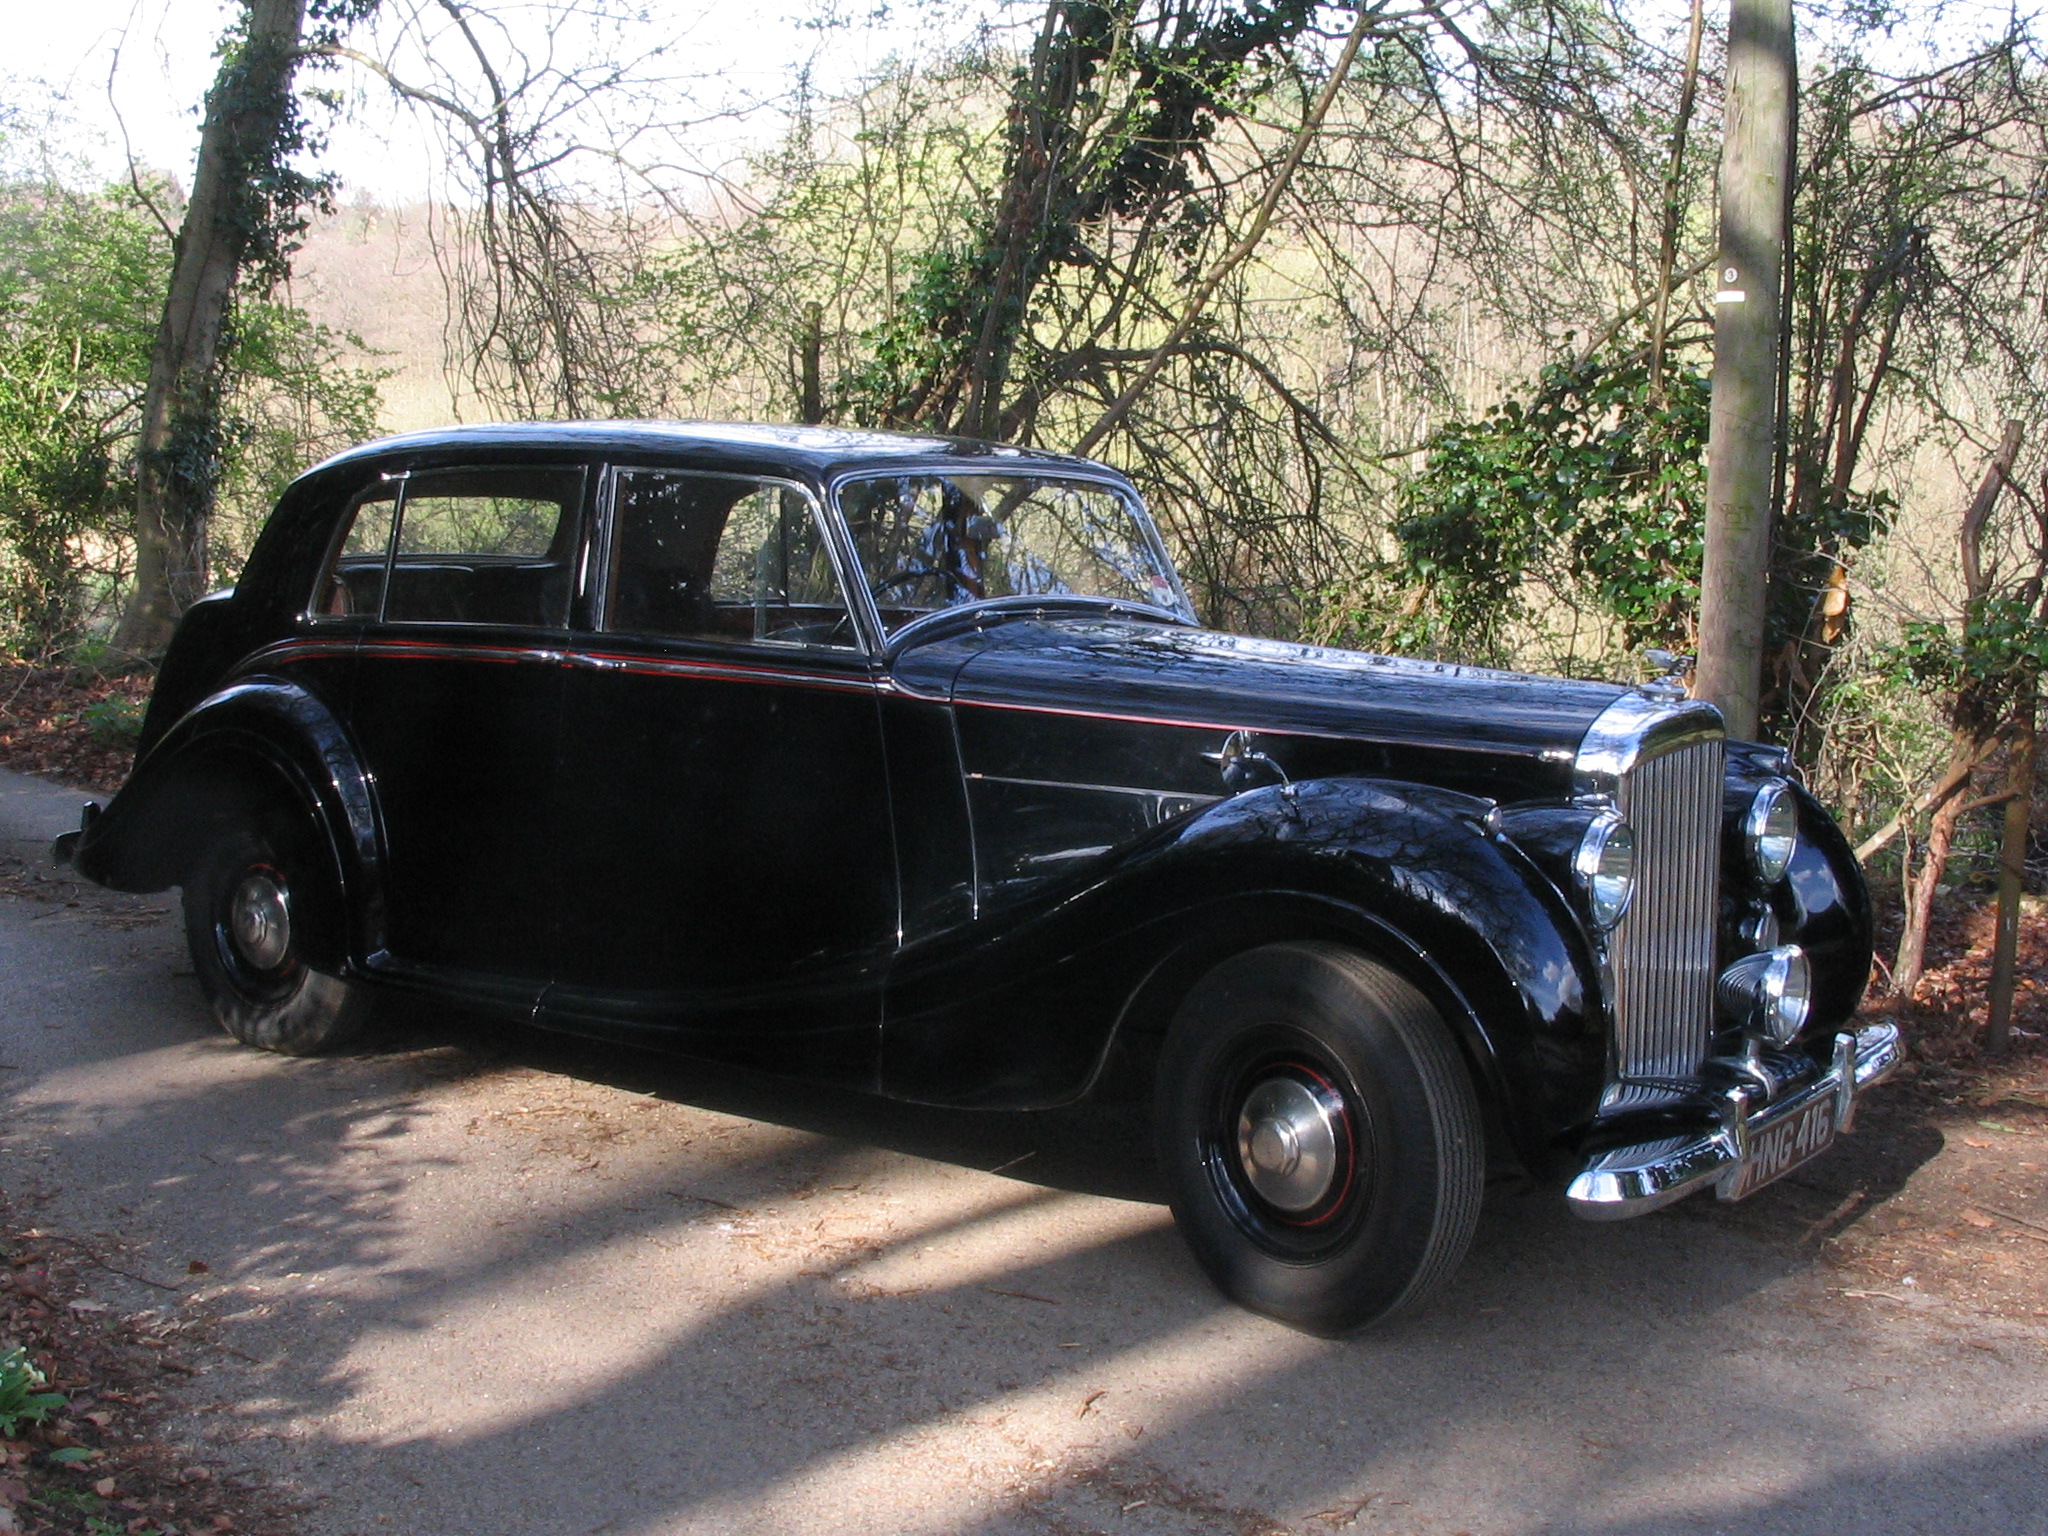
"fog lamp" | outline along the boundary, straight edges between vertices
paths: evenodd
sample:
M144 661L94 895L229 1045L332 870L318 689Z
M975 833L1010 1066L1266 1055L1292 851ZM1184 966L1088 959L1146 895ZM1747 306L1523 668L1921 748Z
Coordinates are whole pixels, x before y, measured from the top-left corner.
M1805 1025L1811 1005L1811 965L1804 951L1798 945L1784 945L1734 961L1721 975L1716 992L1722 1010L1748 1032L1774 1047L1789 1045Z

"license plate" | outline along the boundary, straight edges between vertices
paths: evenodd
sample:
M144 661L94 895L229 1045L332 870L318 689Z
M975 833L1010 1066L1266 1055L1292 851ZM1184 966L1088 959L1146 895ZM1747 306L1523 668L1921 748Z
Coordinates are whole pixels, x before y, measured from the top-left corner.
M1832 1094L1819 1098L1789 1118L1750 1136L1748 1158L1729 1175L1720 1192L1723 1199L1740 1200L1823 1152L1831 1145L1836 1135L1835 1104Z

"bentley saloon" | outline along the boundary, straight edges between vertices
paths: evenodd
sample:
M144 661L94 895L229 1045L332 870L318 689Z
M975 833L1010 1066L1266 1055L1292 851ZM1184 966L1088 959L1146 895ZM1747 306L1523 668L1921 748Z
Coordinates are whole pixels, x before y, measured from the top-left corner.
M1853 1022L1871 958L1869 898L1845 839L1774 748L1727 738L1720 716L1669 679L1634 687L1523 676L1221 634L1202 628L1133 486L1098 463L990 444L819 428L596 422L451 428L373 443L322 463L288 488L235 586L190 610L162 667L132 777L56 849L90 879L127 891L180 887L196 973L222 1025L249 1045L302 1054L345 1042L382 989L411 988L565 1030L664 1046L921 1103L1021 1111L1145 1084L1163 1187L1197 1260L1232 1299L1303 1329L1339 1334L1416 1304L1447 1283L1472 1236L1488 1171L1518 1170L1596 1221L1636 1215L1709 1187L1734 1200L1826 1149L1900 1052L1891 1026Z

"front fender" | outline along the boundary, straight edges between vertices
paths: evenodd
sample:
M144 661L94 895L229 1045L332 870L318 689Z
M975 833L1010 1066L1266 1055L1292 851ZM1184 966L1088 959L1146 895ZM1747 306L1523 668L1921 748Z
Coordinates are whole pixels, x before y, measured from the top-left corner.
M1563 898L1523 854L1489 826L1491 802L1410 783L1344 777L1244 793L1160 829L1026 921L1013 911L1000 935L969 927L926 955L906 955L884 1028L884 1089L917 1097L980 1102L1056 1102L1083 1092L1117 1033L1163 1028L1180 996L1202 971L1236 950L1285 938L1326 937L1353 944L1410 978L1439 1006L1524 1159L1538 1162L1557 1133L1591 1115L1605 1071L1607 1030L1595 955Z
M235 815L239 797L255 794L281 798L305 817L330 856L336 896L353 921L333 931L353 930L353 954L366 957L381 946L382 843L369 780L346 730L324 702L293 681L258 675L238 681L204 698L152 743L105 811L88 819L68 848L71 863L87 878L113 889L147 892L182 883L223 817ZM341 966L349 956L312 956L316 964Z
M1807 1034L1825 1043L1854 1016L1871 974L1874 931L1873 903L1860 864L1839 824L1804 786L1791 779L1798 812L1799 842L1785 879L1768 891L1759 885L1747 859L1739 827L1751 798L1767 781L1791 777L1786 760L1780 751L1745 742L1730 742L1723 812L1722 925L1720 963L1724 965L1748 950L1734 932L1736 922L1767 903L1777 915L1781 941L1804 947L1813 966L1814 988Z

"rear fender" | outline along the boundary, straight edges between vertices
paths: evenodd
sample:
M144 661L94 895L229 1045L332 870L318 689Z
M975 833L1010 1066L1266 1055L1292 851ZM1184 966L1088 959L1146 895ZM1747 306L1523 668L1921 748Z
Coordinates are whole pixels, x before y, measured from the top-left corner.
M346 937L349 954L308 954L309 961L324 969L353 969L352 960L370 959L382 948L382 855L374 800L366 773L343 726L326 705L292 681L260 676L239 681L203 699L152 745L106 810L89 820L71 848L71 861L83 876L112 889L148 892L183 883L225 823L245 813L251 796L263 797L303 820L310 842L325 852L331 888L323 893L349 921L312 924L311 933Z

